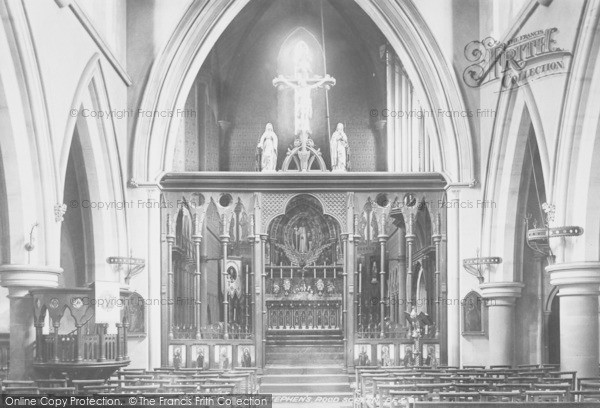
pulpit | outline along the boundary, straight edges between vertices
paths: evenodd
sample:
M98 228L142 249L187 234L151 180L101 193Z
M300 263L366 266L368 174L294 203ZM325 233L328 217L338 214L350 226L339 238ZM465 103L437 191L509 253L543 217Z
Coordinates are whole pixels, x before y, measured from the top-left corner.
M36 330L35 357L33 365L37 376L43 378L61 378L65 376L71 379L106 379L119 368L127 366L130 362L127 349L127 332L129 324L125 315L120 316L122 321L109 329L108 324L95 324L97 300L93 288L46 288L31 290L34 312L34 325ZM114 300L125 304L131 293L122 290L119 298Z

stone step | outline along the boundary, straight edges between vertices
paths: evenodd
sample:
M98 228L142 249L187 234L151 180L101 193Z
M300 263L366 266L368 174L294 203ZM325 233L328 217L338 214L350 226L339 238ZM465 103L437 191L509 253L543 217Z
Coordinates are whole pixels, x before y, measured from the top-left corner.
M283 384L261 384L260 388L260 392L264 394L281 393L281 394L300 393L333 393L344 392L351 393L352 391L348 382L336 382L328 383L324 382L316 383L301 383L297 382L293 384L281 383Z
M291 364L289 365L298 364L304 364L308 366L317 366L321 365L332 366L341 366L344 362L344 358L337 358L339 359L332 358L306 361L306 357L300 358L292 359L288 357L282 358L267 357L266 364Z
M267 349L267 356L282 356L286 355L293 356L297 356L302 358L306 358L308 357L316 359L321 358L326 358L330 356L335 356L335 357L344 355L343 349L339 349L335 350L325 346L325 350L312 350L311 347L271 347ZM321 347L314 347L314 349L318 349Z
M304 335L282 334L274 334L268 335L266 337L267 340L272 339L287 339L308 340L343 340L343 336L330 334L325 335L309 334Z
M269 364L265 366L264 375L314 375L339 374L344 372L344 368L341 364L333 365L313 365L309 366L304 364L300 365Z
M289 353L303 353L307 354L316 353L344 353L343 345L278 345L271 345L267 344L266 349L267 354L274 353L288 352Z
M266 341L267 345L275 344L304 345L308 344L329 345L338 345L342 346L344 342L340 339L333 339L329 338L319 339L313 339L313 340L301 338L277 338L275 339L271 338Z

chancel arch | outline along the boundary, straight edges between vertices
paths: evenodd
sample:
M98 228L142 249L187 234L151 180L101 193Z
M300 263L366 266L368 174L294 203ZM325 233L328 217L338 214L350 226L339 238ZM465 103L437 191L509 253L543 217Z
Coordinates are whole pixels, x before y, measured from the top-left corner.
M247 1L231 1L218 4L197 4L190 7L151 73L150 82L142 103L143 107L173 111L182 109L196 76L217 40L232 21L246 7ZM383 6L370 0L360 0L356 2L383 33L401 59L418 93L424 95L423 106L433 111L440 109L448 112L464 110L455 81L431 36L418 35L416 31L429 32L412 3L393 3ZM136 125L136 133L132 155L132 175L135 180L148 181L155 179L161 171L169 171L173 162L173 154L181 118L141 118ZM453 182L471 182L474 178L473 156L469 128L464 118L449 117L436 120L434 127L436 136L431 136L432 154L439 158L440 171ZM260 129L254 129L251 133L259 135ZM202 22L211 22L210 28ZM433 54L424 50L436 50ZM204 18L198 20L200 12ZM396 23L392 29L392 18ZM221 24L211 24L217 20Z

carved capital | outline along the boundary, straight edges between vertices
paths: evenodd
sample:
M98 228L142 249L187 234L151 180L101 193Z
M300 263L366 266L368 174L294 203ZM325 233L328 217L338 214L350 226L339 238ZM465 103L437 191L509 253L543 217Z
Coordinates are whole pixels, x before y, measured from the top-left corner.
M67 209L67 205L63 203L57 203L54 207L55 222L59 223L64 221L64 213L65 215Z

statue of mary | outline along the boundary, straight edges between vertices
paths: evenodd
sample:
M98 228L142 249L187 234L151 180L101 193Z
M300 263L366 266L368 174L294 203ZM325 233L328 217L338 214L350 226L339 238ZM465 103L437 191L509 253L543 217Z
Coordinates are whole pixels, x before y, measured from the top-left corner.
M259 162L260 170L264 172L269 171L276 171L277 158L278 138L274 131L271 122L266 125L265 131L262 135L258 143L257 148L259 156Z
M332 171L347 171L349 159L349 148L347 136L344 131L344 127L342 123L338 123L335 130L330 139L330 145L331 163Z

